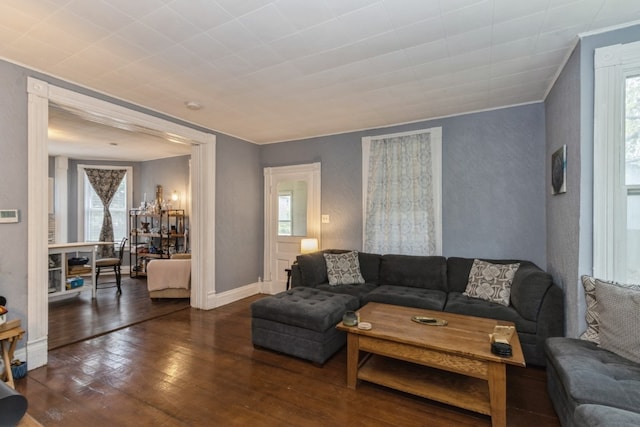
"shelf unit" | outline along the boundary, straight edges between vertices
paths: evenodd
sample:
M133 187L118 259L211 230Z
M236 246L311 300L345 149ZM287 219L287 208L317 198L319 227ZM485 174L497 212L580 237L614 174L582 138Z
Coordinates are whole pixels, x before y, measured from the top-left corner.
M188 230L188 220L183 209L162 210L156 213L135 209L129 211L129 224L131 248L130 253L130 277L146 276L146 264L153 259L169 258L174 253L187 252L186 230Z
M48 296L51 298L63 295L88 291L92 291L92 297L95 298L95 288L94 284L95 270L95 265L96 243L79 243L50 244L48 250L48 259L49 263L48 274ZM85 256L90 260L84 265L69 267L68 262L69 258ZM84 282L82 286L72 288L70 283L67 283L67 279L77 278L76 276L81 278Z

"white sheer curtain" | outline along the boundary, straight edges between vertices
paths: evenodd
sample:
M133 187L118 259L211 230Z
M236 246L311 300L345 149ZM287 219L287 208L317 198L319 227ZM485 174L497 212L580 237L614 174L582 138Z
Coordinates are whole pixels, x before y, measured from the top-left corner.
M363 164L363 186L367 191L363 194L364 210L363 245L364 251L383 254L388 253L414 255L432 255L441 254L440 188L441 184L440 171L441 154L440 150L441 130L437 127L438 133L431 130L363 139L363 159L369 158L367 164Z

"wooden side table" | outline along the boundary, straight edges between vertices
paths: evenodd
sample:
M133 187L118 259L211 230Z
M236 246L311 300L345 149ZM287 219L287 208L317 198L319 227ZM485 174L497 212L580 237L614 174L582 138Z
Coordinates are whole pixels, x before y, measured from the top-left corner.
M0 379L4 380L10 387L15 388L11 366L11 362L13 359L14 353L17 343L23 336L25 331L20 327L16 327L0 332L0 350L2 354L2 359L4 363L4 372L0 377Z

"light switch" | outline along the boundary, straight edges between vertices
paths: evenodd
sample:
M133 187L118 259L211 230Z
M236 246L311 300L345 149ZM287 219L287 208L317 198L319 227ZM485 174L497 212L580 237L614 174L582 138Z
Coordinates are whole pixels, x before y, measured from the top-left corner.
M325 214L324 213L321 217L321 221L323 224L327 224L331 222L330 221L329 215Z

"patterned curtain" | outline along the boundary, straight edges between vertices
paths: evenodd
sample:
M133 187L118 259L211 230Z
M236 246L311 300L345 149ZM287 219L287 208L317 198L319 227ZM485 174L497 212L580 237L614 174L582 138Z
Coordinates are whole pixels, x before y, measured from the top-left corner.
M113 226L109 208L112 200L122 180L126 173L126 170L93 169L85 168L89 182L100 199L103 205L103 222L100 233L99 241L104 242L114 242ZM98 249L98 255L103 258L115 256L114 248L109 245L104 246L100 245Z
M436 253L436 246L431 159L431 143L430 133L418 134L371 140L366 202L364 251L383 254L432 255Z

